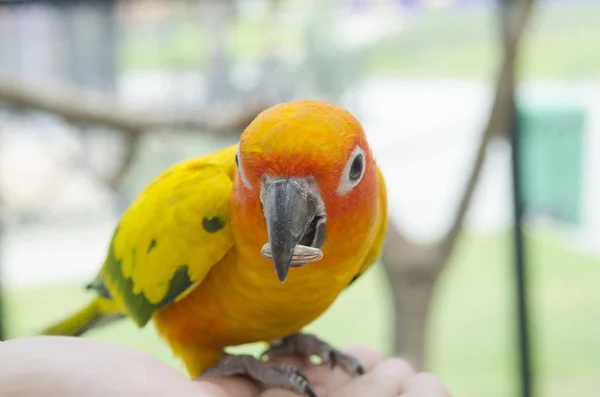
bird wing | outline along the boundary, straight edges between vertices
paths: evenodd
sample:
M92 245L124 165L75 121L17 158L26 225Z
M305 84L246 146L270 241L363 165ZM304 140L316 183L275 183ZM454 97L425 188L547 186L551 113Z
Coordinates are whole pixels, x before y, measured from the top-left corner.
M197 159L185 161L169 168L151 182L124 213L113 235L105 262L99 277L89 286L102 294L108 294L122 305L126 313L141 327L148 322L156 310L185 296L201 283L213 266L222 259L233 246L233 240L230 224L229 203L236 172L234 159L236 146L230 147Z

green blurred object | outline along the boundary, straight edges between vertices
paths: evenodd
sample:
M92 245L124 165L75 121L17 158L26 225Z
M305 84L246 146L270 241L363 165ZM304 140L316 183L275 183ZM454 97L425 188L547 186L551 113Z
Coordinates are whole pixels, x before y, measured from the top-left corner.
M540 103L533 101L524 101L518 105L518 118L522 127L521 140L521 174L523 178L523 196L526 213L543 213L570 224L581 225L581 209L584 135L585 131L585 112L583 108L573 103Z

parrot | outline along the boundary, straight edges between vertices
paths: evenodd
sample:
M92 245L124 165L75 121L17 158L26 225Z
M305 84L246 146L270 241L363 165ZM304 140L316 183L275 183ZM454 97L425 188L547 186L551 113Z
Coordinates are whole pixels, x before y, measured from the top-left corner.
M151 181L123 212L112 234L105 259L96 277L87 287L94 295L82 309L43 331L44 335L80 336L93 329L127 317L140 329L152 321L159 335L182 362L189 376L244 376L264 389L279 387L310 397L316 396L306 377L294 366L269 363L261 358L293 354L306 358L319 357L322 362L360 376L364 371L358 360L303 329L324 313L348 287L380 258L387 227L387 199L384 177L376 162L361 123L344 107L313 99L300 99L273 105L259 113L246 127L235 144L195 158L187 159L170 166ZM230 347L259 342L267 344L266 351L259 357L225 352Z

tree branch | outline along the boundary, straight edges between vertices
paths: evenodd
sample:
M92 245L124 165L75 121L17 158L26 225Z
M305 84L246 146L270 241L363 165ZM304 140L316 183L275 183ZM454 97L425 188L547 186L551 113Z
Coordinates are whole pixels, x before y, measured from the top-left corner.
M223 133L235 133L245 128L267 105L261 101L254 101L239 105L234 108L207 111L198 113L171 115L158 110L150 110L138 111L126 109L108 96L98 93L79 88L51 84L29 83L11 76L0 75L0 101L14 107L35 110L54 114L71 123L80 123L99 124L133 134L139 134L161 129L198 130L205 130Z
M428 277L427 274L431 273L429 268L432 263L438 262L438 252L427 247L410 241L400 229L391 219L389 219L387 231L382 254L382 261L387 274L390 279L398 276L398 273L411 273L411 277L416 278Z
M526 0L514 3L514 7L524 7L518 15L517 26L513 29L508 29L509 40L505 49L505 57L496 87L496 93L488 122L483 132L465 189L459 202L455 217L451 227L438 247L441 257L445 259L437 264L443 267L448 261L463 226L468 209L484 165L488 143L496 136L505 136L513 107L512 100L515 87L515 71L516 57L520 40L532 9L533 0Z
M532 8L533 0L516 0L509 12L514 12L517 17L513 25L505 27L504 33L508 36L503 64L498 79L495 96L488 123L482 134L469 177L457 209L452 225L440 243L432 247L410 242L390 220L383 252L382 260L391 288L395 313L395 352L409 358L417 369L425 368L427 353L426 334L430 307L437 279L447 264L464 222L465 217L486 158L486 150L489 142L496 136L505 136L512 107L512 94L514 90L514 63L518 48L518 44Z
M105 182L113 189L116 189L121 183L127 172L132 165L139 147L140 145L140 135L125 132L123 137L124 141L123 143L124 149L124 156L121 163L115 172L107 178L105 178Z

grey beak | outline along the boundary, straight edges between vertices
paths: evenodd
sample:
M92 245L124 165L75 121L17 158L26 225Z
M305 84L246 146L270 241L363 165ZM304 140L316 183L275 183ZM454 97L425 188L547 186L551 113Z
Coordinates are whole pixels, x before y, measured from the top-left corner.
M264 213L274 266L278 280L283 283L287 277L294 250L306 232L317 211L316 201L309 192L305 191L299 183L293 179L276 179L261 187L261 197L264 209Z

